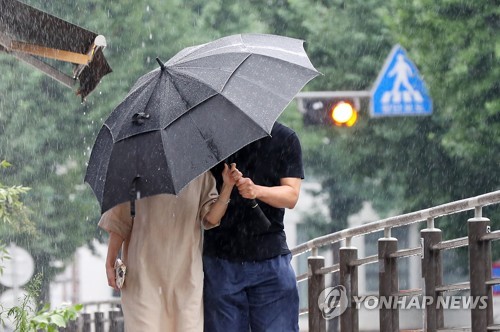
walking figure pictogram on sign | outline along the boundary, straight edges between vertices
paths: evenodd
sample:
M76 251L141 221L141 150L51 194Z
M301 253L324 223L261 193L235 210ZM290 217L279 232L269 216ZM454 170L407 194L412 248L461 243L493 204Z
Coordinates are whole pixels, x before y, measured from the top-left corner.
M432 112L432 102L423 81L420 76L416 67L408 58L402 46L396 45L387 59L382 70L379 75L372 91L370 110L372 116L390 116L413 115L430 115Z

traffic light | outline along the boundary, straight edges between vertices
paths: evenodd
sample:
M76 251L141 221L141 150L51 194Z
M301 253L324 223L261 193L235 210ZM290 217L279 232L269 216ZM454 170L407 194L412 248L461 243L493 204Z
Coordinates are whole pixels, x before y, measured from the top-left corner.
M321 125L345 127L351 127L356 123L358 116L359 100L352 98L298 98L299 106L299 110L303 115L303 121L305 125Z
M350 127L354 125L357 120L357 110L351 102L342 100L336 103L330 107L329 113L334 124L338 126L343 126Z

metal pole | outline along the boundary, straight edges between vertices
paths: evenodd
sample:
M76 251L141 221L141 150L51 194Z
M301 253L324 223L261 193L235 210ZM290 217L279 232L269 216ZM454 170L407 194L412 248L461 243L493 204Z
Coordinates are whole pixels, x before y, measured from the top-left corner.
M353 297L358 295L358 285L357 266L353 266L352 264L357 258L357 249L352 247L345 247L339 249L339 275L340 285L344 286L346 291L347 301L346 310L340 315L340 330L343 332L359 332L358 310L355 301L353 301Z
M299 99L302 98L369 98L371 95L371 91L365 90L358 91L354 90L348 91L309 91L301 92L297 93L295 98Z
M442 306L438 306L436 287L442 285L442 273L441 254L440 250L433 250L432 247L436 244L440 243L442 239L442 231L436 228L424 229L421 232L421 236L423 240L422 274L424 281L424 295L433 299L432 303L425 308L424 331L430 332L434 332L438 329L444 327L444 320Z
M325 303L324 299L321 299L320 297L325 288L325 278L324 274L318 274L317 271L324 267L325 261L324 257L318 256L310 256L308 259L308 268L309 272L308 285L308 309L309 331L312 332L326 332L326 321L323 317L322 312L319 307L319 303Z
M398 290L398 279L397 258L391 258L390 255L398 250L398 241L396 238L386 237L378 240L379 273L379 292L380 300L379 304L381 304L380 311L380 331L395 332L399 332L399 309L391 303L384 305L389 302L383 301L383 298L387 299L394 299L394 295Z
M493 312L491 288L486 283L491 277L492 260L491 253L491 242L487 240L485 241L481 240L482 236L489 232L490 222L489 218L476 217L468 220L469 254L470 292L473 302L481 297L487 297L487 305L485 309L480 306L471 307L471 329L473 332L486 331L488 325L493 324Z

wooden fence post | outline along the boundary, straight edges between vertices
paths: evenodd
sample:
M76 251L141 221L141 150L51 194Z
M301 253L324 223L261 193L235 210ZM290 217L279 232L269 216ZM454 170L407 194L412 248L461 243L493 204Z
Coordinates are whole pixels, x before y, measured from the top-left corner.
M357 332L359 329L359 315L357 306L357 302L353 301L354 296L358 296L358 287L357 266L350 265L357 259L357 249L353 247L342 247L339 251L339 278L341 286L345 287L347 302L345 310L340 317L340 331L345 332Z
M110 327L109 332L124 332L123 314L121 310L117 311L118 310L113 310L109 312L110 323Z
M83 320L82 332L91 332L91 314L89 313L84 313L82 314Z
M432 297L432 304L425 306L426 314L424 322L424 331L430 332L434 332L443 327L444 325L443 309L438 305L436 287L441 286L442 284L442 275L441 252L440 250L434 250L432 247L436 244L440 243L442 239L442 235L441 230L434 228L428 228L421 231L421 236L423 240L422 275L425 283L423 293L427 298Z
M104 332L104 313L102 312L96 312L94 313L95 321L95 332Z
M397 252L398 248L398 240L395 238L389 237L387 238L378 239L379 274L379 295L380 331L395 332L399 332L399 309L391 303L387 304L389 307L383 305L386 303L383 298L395 300L394 294L398 291L398 279L397 258L390 257L391 254Z
M480 238L489 232L490 222L488 218L478 217L480 218L472 218L468 220L469 256L470 293L473 302L481 297L487 297L487 307L482 309L479 305L471 309L471 329L473 332L486 331L488 325L493 324L493 313L491 288L485 283L491 279L492 260L491 253L491 242L488 240L483 240Z
M320 296L325 288L325 275L316 273L320 268L324 267L325 261L324 257L318 256L312 256L308 258L308 268L309 272L308 285L308 308L309 330L311 332L326 332L326 321L323 316L318 304L321 301Z

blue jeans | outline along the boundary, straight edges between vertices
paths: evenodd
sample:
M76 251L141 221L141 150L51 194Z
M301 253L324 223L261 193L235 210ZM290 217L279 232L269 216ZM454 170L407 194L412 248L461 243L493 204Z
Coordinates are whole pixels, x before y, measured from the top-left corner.
M290 263L291 255L289 254L262 261L254 262L233 262L209 256L204 256L204 310L205 332L246 332L250 331L255 332L298 332L299 299L295 274Z

